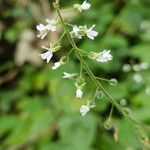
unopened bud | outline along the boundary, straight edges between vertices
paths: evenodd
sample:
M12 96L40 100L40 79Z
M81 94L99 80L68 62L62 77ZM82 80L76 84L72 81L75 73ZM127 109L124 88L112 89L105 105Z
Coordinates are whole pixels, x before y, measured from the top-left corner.
M114 126L113 121L110 116L104 123L104 128L108 130L112 129Z
M109 83L110 85L114 86L119 82L114 78L110 80Z
M120 104L120 105L125 106L127 105L127 101L125 99L121 99Z

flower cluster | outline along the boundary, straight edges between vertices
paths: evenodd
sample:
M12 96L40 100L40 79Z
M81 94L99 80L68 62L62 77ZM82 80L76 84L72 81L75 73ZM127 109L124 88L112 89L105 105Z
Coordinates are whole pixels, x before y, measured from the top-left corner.
M77 39L82 39L83 36L88 35L86 36L92 40L94 40L94 39L98 34L98 32L92 29L96 26L94 25L89 28L88 29L86 25L84 26L80 26L74 25L73 28L72 34L73 36L79 38Z
M46 19L46 24L45 25L41 23L38 25L36 26L38 27L36 27L39 32L40 33L36 36L39 37L42 39L44 39L47 35L49 31L54 31L52 32L56 31L57 26L59 22L58 20L54 19Z
M68 34L69 34L72 39L75 38L81 39L85 36L87 36L90 40L94 40L98 35L98 32L94 30L95 26L96 25L92 25L92 26L88 28L85 24L84 26L73 25L67 24L69 23L62 22L61 18L58 18L61 20L55 19L46 19L45 24L40 23L37 27L36 27L40 34L36 35L42 39L44 39L50 31L53 32L57 30L57 26L59 25L63 25L65 24L69 31L69 29L71 25L71 29ZM71 73L63 72L63 74L62 78L64 79L68 79L72 80L76 88L76 93L75 91L76 99L78 100L82 99L84 93L83 90L86 84L85 80L82 73L82 70L80 70L80 75L75 73ZM79 51L81 54L82 56L82 53L86 53L86 57L96 61L100 63L105 63L112 60L113 58L113 56L111 54L111 50L105 50L98 52L94 52L92 51L88 53L83 51ZM65 31L63 35L62 33L61 39L56 43L50 43L50 45L49 47L43 46L41 47L46 51L41 54L39 54L40 57L48 63L49 63L55 52L61 49L62 45L61 47L60 42L63 37L68 31ZM93 98L91 101L87 101L87 104L80 107L79 112L80 112L82 116L84 116L89 112L91 108L95 107L95 101ZM59 61L53 63L55 64L52 66L52 70L55 70L64 65L69 61L69 57L72 51L72 49L67 55L62 57ZM91 5L86 1L85 1L81 4L75 4L74 7L75 10L80 13L85 10L86 10L90 9ZM112 80L106 80L112 85L114 85L118 82L114 79L110 79Z

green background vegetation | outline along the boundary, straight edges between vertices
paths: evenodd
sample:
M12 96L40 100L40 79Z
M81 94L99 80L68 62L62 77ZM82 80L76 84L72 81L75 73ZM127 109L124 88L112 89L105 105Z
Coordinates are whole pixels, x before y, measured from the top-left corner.
M96 100L97 107L91 110L86 117L81 117L78 110L80 105L86 103L86 100L90 99L96 89L89 77L85 76L87 83L84 93L83 100L79 101L75 100L75 87L71 81L61 79L63 71L70 72L79 72L79 62L73 54L68 64L55 71L51 70L51 65L72 48L65 38L62 43L63 47L60 51L56 53L50 64L43 63L37 54L41 52L41 45L47 45L49 41L57 41L59 35L62 31L50 34L46 39L42 41L37 38L36 24L43 21L47 18L55 17L55 13L52 7L52 1L44 0L0 0L0 150L13 150L17 149L38 150L111 150L141 150L144 146L142 143L141 130L137 130L134 124L126 119L114 108L113 119L119 131L119 139L116 143L113 137L114 129L106 130L103 125L109 114L111 106L105 97ZM100 34L93 42L87 38L83 38L83 40L76 40L79 47L88 51L92 50L99 51L105 49L111 49L115 60L108 63L99 63L87 59L86 61L96 76L107 78L116 78L119 82L117 86L111 86L105 83L102 83L108 91L119 103L121 99L127 99L127 105L131 110L132 116L142 122L148 125L150 124L150 95L145 93L145 89L150 86L150 72L148 69L140 72L144 81L143 83L137 83L133 80L134 70L124 74L122 70L123 64L138 64L144 62L150 63L150 8L150 0L88 0L92 5L91 9L80 14L75 13L71 8L74 3L82 3L82 1L76 0L60 0L63 8L63 15L67 21L80 25L86 24L89 28L92 24L96 24L96 29ZM146 133L149 137L150 131L147 127Z

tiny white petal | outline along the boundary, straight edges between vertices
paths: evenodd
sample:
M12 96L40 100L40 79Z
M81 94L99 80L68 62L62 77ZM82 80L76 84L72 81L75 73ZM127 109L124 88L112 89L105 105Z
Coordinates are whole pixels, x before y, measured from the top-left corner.
M106 51L108 50L103 50L105 51L100 52L98 55L96 60L99 62L105 62L109 61L113 59L112 55L110 54L110 50Z
M86 112L89 112L90 108L86 105L82 105L79 110L82 116L84 116L88 113Z
M91 40L95 40L94 39L98 34L98 32L93 30L93 28L96 26L94 25L87 30L87 35Z
M140 75L142 74L136 73L133 75L133 80L138 83L144 82L143 81L143 77Z
M84 1L81 6L82 11L83 10L87 10L90 9L91 5L92 4L90 4L85 1Z
M75 74L66 73L68 72L63 72L64 76L61 78L67 78L71 79L74 75Z
M47 64L49 62L53 55L54 54L50 51L48 51L42 54L39 54L43 60L47 60Z
M59 62L54 63L54 66L51 68L54 70L60 67L61 65L61 63Z
M56 31L57 27L56 29L56 25L57 21L54 19L46 19L47 25L46 24L46 29L52 31Z
M81 99L83 94L83 91L82 90L78 88L76 91L76 97L77 99Z

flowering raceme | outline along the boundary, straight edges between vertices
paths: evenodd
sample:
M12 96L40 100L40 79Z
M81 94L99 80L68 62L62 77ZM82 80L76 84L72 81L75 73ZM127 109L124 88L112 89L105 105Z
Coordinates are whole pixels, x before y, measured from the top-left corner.
M102 50L104 51L98 53L96 52L90 52L88 53L83 50L80 50L76 45L73 38L83 39L81 38L86 35L89 39L93 40L98 36L98 32L94 30L95 26L96 25L92 25L89 29L86 25L83 26L71 25L72 29L72 31L69 30L70 24L71 23L66 23L60 15L62 15L58 11L60 10L57 10L59 18L55 19L46 19L45 25L41 23L36 27L39 32L37 36L41 38L41 39L45 38L50 31L53 32L57 30L57 26L60 25L64 26L65 31L64 32L58 42L54 43L50 43L50 47L42 46L42 48L47 51L45 53L39 54L42 59L49 63L55 52L61 49L62 45L61 47L60 42L61 40L66 34L73 48L71 49L69 53L60 58L60 60L56 62L55 61L53 67L52 65L52 70L56 70L57 69L63 65L65 65L68 63L69 57L73 51L76 51L76 53L80 59L81 62L80 69L80 73L71 73L63 72L63 74L62 78L65 79L71 79L76 87L75 96L76 94L76 99L81 100L83 97L83 88L85 88L86 83L84 78L83 69L87 69L86 68L84 64L84 60L81 60L82 58L82 54L88 58L93 59L97 61L102 63L110 61L114 58L113 57L110 52L112 51L110 50ZM79 108L79 112L80 112L82 116L84 116L89 112L91 108L95 107L95 95L94 97L91 101L87 101L87 105L83 105ZM75 4L74 7L78 12L82 12L84 10L88 10L91 6L92 5L85 1L81 4ZM104 79L112 85L115 85L118 81L114 79L108 80ZM96 88L96 91L94 95L98 92ZM56 6L54 5L57 9L57 4ZM96 80L95 82L100 82ZM91 75L91 73L88 74ZM96 78L92 79L95 80L95 79Z

